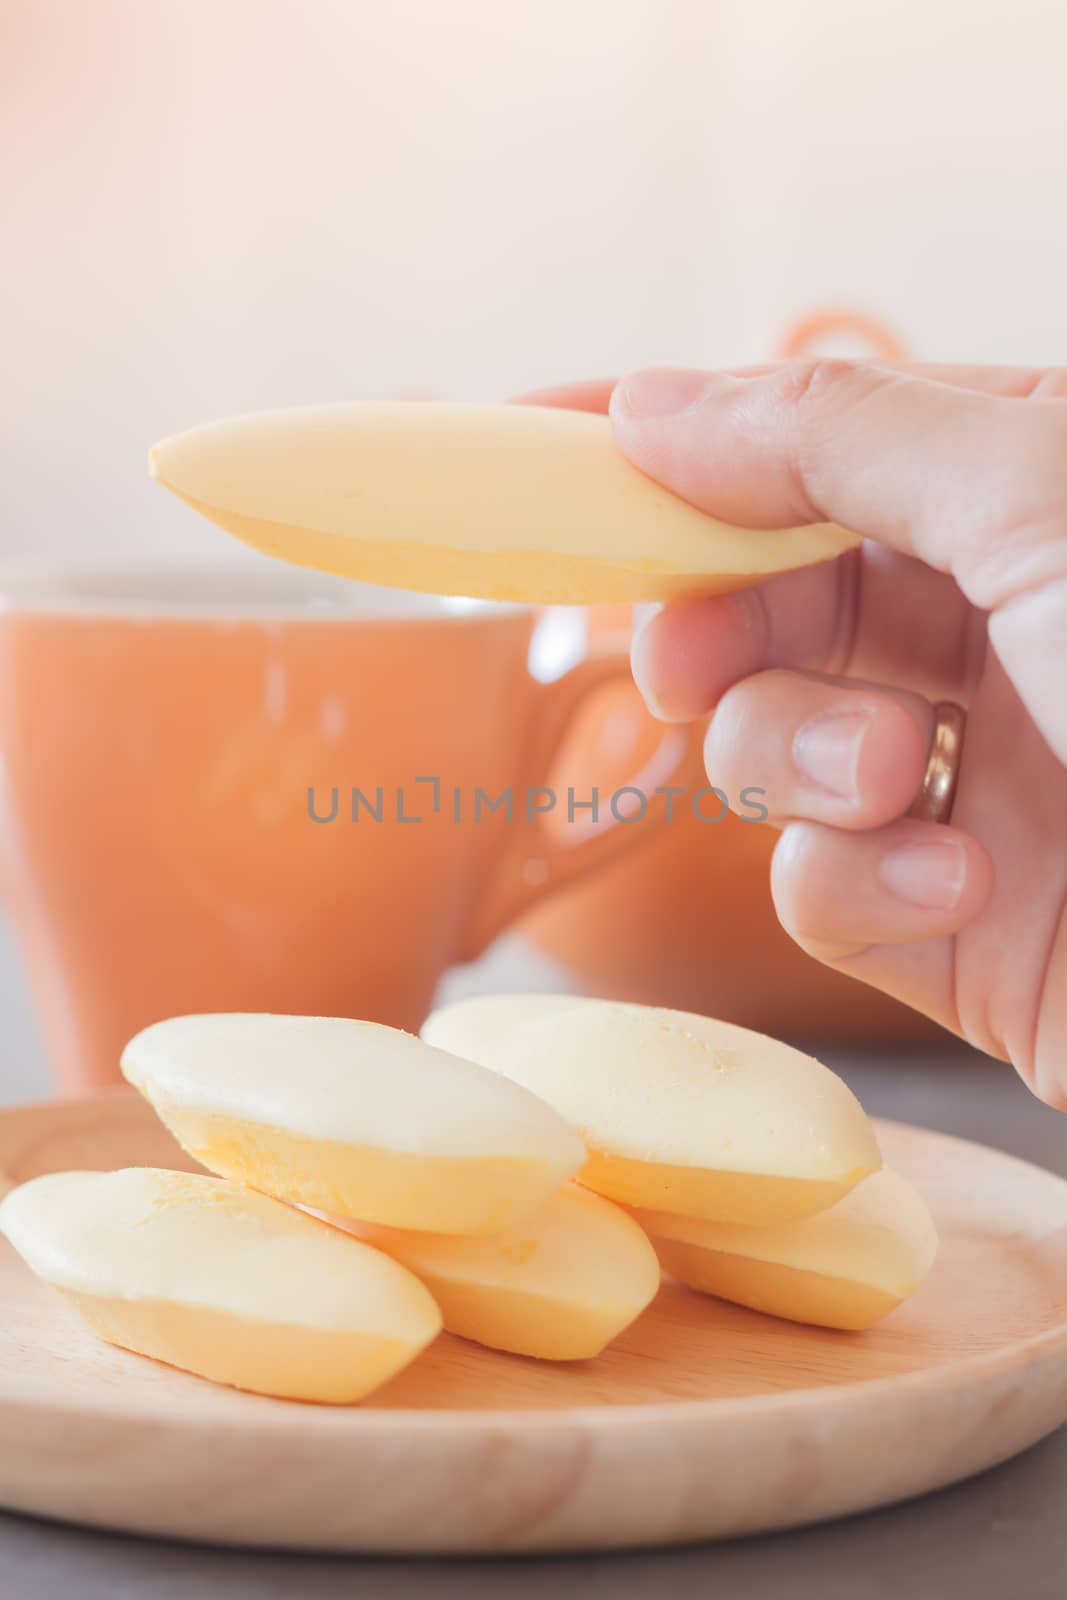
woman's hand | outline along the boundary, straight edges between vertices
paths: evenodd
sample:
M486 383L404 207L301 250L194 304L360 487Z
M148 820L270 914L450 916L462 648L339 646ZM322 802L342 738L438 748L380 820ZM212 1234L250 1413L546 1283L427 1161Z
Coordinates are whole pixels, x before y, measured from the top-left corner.
M1067 374L1003 369L898 367L819 360L734 373L651 370L612 384L588 384L524 397L529 401L609 410L618 443L636 465L678 494L724 520L757 528L833 520L865 536L862 550L731 595L674 602L639 621L633 645L634 674L652 710L668 720L689 720L713 711L705 748L709 779L728 794L761 785L782 833L773 856L772 889L780 920L805 951L929 1014L988 1052L1009 1058L1040 1097L1067 1108ZM957 700L969 711L958 789L950 827L907 818L926 769L935 700Z

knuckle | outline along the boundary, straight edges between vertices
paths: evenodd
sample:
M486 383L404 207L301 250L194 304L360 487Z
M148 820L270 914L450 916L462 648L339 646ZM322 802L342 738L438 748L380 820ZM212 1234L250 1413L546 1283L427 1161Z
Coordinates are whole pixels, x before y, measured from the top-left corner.
M848 386L854 385L862 364L845 359L830 357L821 357L799 362L787 369L790 389L789 397L796 406L806 406L814 402L822 403L830 396Z
M785 370L783 399L792 413L791 443L790 452L792 472L809 514L818 521L825 518L826 478L833 466L835 419L862 406L872 395L896 381L895 375L865 363L832 357L823 357L795 364Z

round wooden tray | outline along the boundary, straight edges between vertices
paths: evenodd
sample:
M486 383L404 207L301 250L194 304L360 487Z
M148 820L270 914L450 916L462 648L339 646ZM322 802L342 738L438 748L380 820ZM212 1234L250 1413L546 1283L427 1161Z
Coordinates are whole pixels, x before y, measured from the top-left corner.
M965 1477L1017 1453L1067 1420L1067 1182L990 1149L899 1125L879 1126L886 1158L917 1181L935 1213L943 1244L933 1274L913 1300L867 1334L846 1334L787 1324L666 1285L657 1303L602 1357L589 1363L539 1364L444 1336L408 1370L358 1408L330 1408L251 1397L100 1343L0 1240L0 1501L5 1507L112 1528L214 1541L349 1551L512 1551L613 1547L703 1539L802 1524L898 1500ZM120 1091L0 1114L0 1168L10 1183L59 1168L189 1164L138 1096Z

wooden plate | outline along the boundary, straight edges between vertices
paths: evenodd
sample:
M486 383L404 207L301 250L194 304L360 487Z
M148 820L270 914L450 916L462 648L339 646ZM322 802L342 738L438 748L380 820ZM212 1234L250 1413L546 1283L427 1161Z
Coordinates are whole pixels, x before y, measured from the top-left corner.
M103 1344L0 1242L0 1502L10 1508L120 1529L217 1541L340 1550L491 1551L608 1547L702 1539L806 1523L905 1498L970 1475L1025 1448L1067 1420L1067 1182L981 1146L891 1123L879 1129L887 1159L916 1179L941 1228L942 1250L932 1276L912 1301L866 1334L844 1334L787 1324L667 1285L656 1305L596 1362L554 1365L498 1354L444 1335L414 1366L359 1408L326 1408L241 1394ZM138 1097L121 1089L89 1099L0 1114L0 1167L11 1182L61 1168L189 1164Z

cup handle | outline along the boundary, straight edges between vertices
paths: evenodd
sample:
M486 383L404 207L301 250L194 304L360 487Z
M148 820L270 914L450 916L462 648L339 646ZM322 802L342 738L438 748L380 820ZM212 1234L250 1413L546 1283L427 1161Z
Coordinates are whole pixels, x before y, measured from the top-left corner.
M904 347L891 330L877 318L849 308L830 306L797 319L785 331L778 343L778 354L785 359L796 359L806 354L826 336L843 333L851 334L867 342L873 359L896 360L903 359L906 353Z
M459 959L473 961L499 933L545 896L614 860L656 832L665 819L653 814L651 805L642 821L620 821L613 813L573 826L574 842L560 845L535 825L516 829L516 837L497 862L482 902L477 908ZM631 681L628 653L607 647L592 652L538 694L528 725L526 771L533 775L533 783L546 783L553 760L578 709L591 693L609 681ZM703 725L664 725L660 740L640 771L632 775L631 785L646 794L671 784L690 763L690 758L703 741Z

